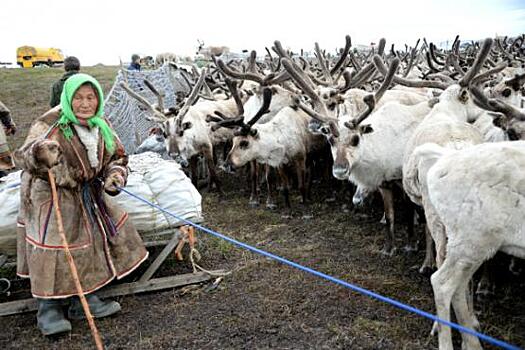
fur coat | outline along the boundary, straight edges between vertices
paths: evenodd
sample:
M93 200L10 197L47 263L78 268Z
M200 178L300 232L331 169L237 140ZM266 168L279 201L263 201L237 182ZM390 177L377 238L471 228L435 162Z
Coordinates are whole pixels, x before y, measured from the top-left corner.
M120 279L134 270L147 258L148 254L138 233L128 218L127 213L115 204L105 190L101 181L114 172L119 172L123 178L127 179L127 159L121 144L117 141L117 151L112 155L105 149L103 139L96 134L94 142L87 146L86 135L82 136L75 127L72 140L68 141L56 125L60 112L57 106L35 121L32 125L25 143L14 155L16 165L23 169L21 188L21 201L18 219L17 274L23 277L29 277L31 281L31 290L34 297L43 298L64 298L77 294L65 253L58 231L50 185L48 181L47 171L36 159L40 147L34 147L37 140L47 139L57 141L62 148L62 161L52 169L56 179L59 206L62 212L64 228L69 246L78 270L82 287L85 293L93 292L107 284L115 278Z

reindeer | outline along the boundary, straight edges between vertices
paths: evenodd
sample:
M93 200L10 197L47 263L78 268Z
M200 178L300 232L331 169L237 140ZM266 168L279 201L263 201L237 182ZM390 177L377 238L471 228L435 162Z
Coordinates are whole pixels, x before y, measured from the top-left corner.
M127 92L142 104L147 107L151 114L150 119L158 123L162 129L168 155L184 166L190 166L192 181L197 186L197 155L203 155L206 161L209 174L208 190L215 184L221 198L223 194L220 181L216 173L213 152L215 146L232 138L233 134L230 129L212 130L209 117L218 112L224 115L233 115L236 108L236 102L231 98L227 100L196 102L200 96L199 92L204 85L204 81L208 70L204 70L187 99L174 117L172 111L165 111L161 108L156 107L124 85ZM159 105L163 105L161 95L155 90L154 92L159 100Z
M258 125L264 124L270 121L284 108L292 105L292 93L289 86L283 87L276 84L284 84L289 78L286 72L274 72L264 75L257 71L256 66L256 52L252 51L249 58L246 72L241 72L233 68L226 64L220 59L216 61L217 66L224 75L243 81L243 87L246 88L250 96L239 111L237 118L241 118L243 123L250 124L250 120L255 120L255 116L264 104L264 92L266 88L270 88L272 93L272 97L270 101L270 105L265 113L257 118ZM258 181L258 164L255 160L250 163L251 177L251 192L249 201L249 205L254 207L259 205ZM272 194L274 185L273 180L272 168L265 163L265 169L268 192L266 203L267 209L275 209L276 205ZM232 90L232 93L235 97L236 92ZM218 127L224 125L219 122ZM230 127L237 126L232 124ZM243 124L239 122L236 124Z
M290 100L288 106L282 106L278 103L273 109L271 102L275 86L267 87L272 82L277 81L288 74L271 75L264 78L252 72L241 77L249 76L261 84L262 92L262 105L254 116L245 122L246 118L243 105L238 105L238 117L236 123L220 122L217 127L226 126L238 128L234 131L233 146L227 157L227 164L234 168L242 166L252 161L277 169L281 178L286 209L291 209L289 198L289 179L285 169L289 164L294 163L297 172L299 188L302 196L302 202L306 204L308 188L306 182L306 166L308 154L321 144L322 140L307 132L307 125L309 118L305 113L290 106ZM269 185L267 207L271 208L276 207L270 179L268 179ZM227 69L222 61L218 61L218 66L231 76L240 77L240 73ZM256 124L265 114L269 113L271 107L275 116L265 123Z
M155 60L155 65L156 67L160 67L165 64L168 63L172 62L176 62L177 58L176 54L169 52L166 52L157 54Z
M366 95L362 104L367 105L366 109L357 115L352 113L344 114L336 118L330 115L328 107L308 83L305 75L300 73L291 61L284 59L283 64L299 87L310 97L314 105L314 110L298 100L298 106L324 125L329 125L323 129L330 144L334 161L333 170L334 177L343 180L349 180L357 185L359 191L355 199L357 203L364 194L380 189L384 201L387 223L385 246L382 251L386 254L391 254L393 250L394 220L392 195L389 189L392 181L401 179L402 158L406 141L411 133L430 109L427 100L413 106L406 106L396 102L387 103L376 109L375 105L387 91L399 62L396 58L393 62L388 75L375 95ZM366 118L369 123L361 124Z
M262 111L270 105L271 89L265 88L263 92L263 105L261 109L248 123L243 124L235 131L232 148L227 157L227 162L234 167L239 167L253 160L277 169L281 179L285 204L288 211L291 207L289 196L289 180L286 170L286 165L293 164L297 172L298 186L301 193L301 203L307 203L308 185L306 178L307 155L323 144L323 140L307 131L307 126L309 119L306 113L291 107L282 108L271 121L259 125L255 123L263 115ZM268 200L273 200L270 192Z
M199 45L197 51L196 50L196 55L203 55L205 59L210 60L214 57L217 57L230 52L229 47L225 46L204 46L204 42L200 40L197 40Z
M523 218L525 200L523 184L525 180L525 141L510 142L486 143L459 150L442 147L429 143L415 148L415 156L430 165L425 181L429 200L442 221L447 233L446 257L437 271L431 276L431 280L438 317L446 321L450 320L450 307L452 303L458 323L467 328L474 329L480 326L467 301L468 283L483 262L493 257L498 250L520 258L525 258L525 228ZM439 350L453 350L452 338L450 327L441 324L437 326L439 334ZM462 332L462 349L482 349L478 338Z

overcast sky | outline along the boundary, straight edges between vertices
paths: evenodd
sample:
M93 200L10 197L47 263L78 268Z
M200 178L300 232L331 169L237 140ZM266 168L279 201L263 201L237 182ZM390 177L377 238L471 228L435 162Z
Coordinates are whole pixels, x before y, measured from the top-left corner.
M225 0L189 0L184 1L154 0L129 1L113 0L39 0L9 1L2 0L0 6L0 62L16 62L16 47L24 45L61 48L66 55L77 55L83 65L103 64L118 64L120 56L126 62L132 53L153 55L169 51L181 55L194 55L199 38L207 45L228 45L232 51L255 49L260 53L276 39L295 51L301 48L312 49L316 40L324 48L330 50L344 46L344 35L350 34L354 44L367 44L385 36L388 44L414 44L417 38L425 36L427 40L436 42L452 40L457 33L464 39L474 39L497 35L516 35L525 32L525 0L398 0L390 1L368 0L353 1L343 0L336 1L250 0L239 1Z

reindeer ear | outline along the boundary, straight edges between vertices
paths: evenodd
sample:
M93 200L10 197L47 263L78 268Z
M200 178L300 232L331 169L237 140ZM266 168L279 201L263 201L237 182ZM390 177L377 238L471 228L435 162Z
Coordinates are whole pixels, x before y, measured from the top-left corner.
M510 96L512 92L510 88L506 88L501 92L502 96L507 97L509 97ZM517 90L516 88L515 90Z
M493 125L504 130L506 130L508 121L506 116L498 113L496 116L493 116Z
M360 125L359 128L359 132L362 134L366 134L370 133L374 131L370 124L366 124L364 125Z
M461 102L465 102L468 101L469 97L469 94L467 90L465 89L461 89L461 90L458 97Z
M224 119L216 115L209 115L209 113L206 117L206 122L208 123L215 122L219 122L223 120Z

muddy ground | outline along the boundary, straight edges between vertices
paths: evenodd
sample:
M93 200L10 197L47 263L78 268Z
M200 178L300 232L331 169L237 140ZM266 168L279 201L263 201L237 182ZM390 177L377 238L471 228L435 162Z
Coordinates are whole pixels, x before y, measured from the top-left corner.
M122 312L109 318L96 321L108 349L334 349L437 349L437 339L429 336L432 322L261 256L246 251L199 231L199 250L202 255L202 266L208 269L224 269L232 271L215 289L208 284L117 298L122 305ZM382 215L380 202L376 201L366 210L351 209L349 188L340 188L336 202L325 202L329 188L324 184L317 184L314 189L314 201L309 210L299 207L297 197L292 202L296 209L292 218L284 219L279 211L248 208L243 177L221 174L225 187L227 201L220 202L216 193L203 193L204 225L231 237L349 282L430 312L435 310L429 279L418 274L417 269L423 258L423 252L407 254L400 250L392 257L381 256L384 226L378 222ZM476 302L482 332L525 348L525 278L513 278L504 267L499 274L499 282L495 298L485 303ZM57 69L30 70L0 70L0 99L13 110L15 121L25 128L35 116L46 110L50 84L62 73ZM74 320L72 333L49 340L41 336L36 326L35 312L0 318L0 349L81 349L94 347L87 323ZM191 272L191 265L187 260L181 263L171 257L160 270L159 276ZM99 67L89 71L102 81L107 92L117 68ZM27 281L15 280L11 297L0 296L0 301L22 298L29 294ZM400 247L406 232L404 224L400 223L397 227ZM25 133L22 129L12 145L19 145ZM0 275L13 277L13 269L2 269ZM302 213L314 213L313 219L302 219Z

